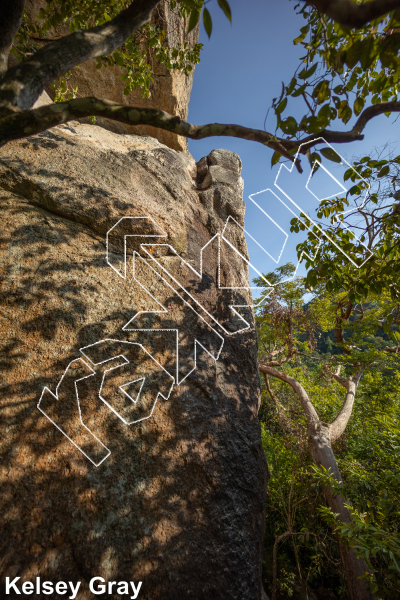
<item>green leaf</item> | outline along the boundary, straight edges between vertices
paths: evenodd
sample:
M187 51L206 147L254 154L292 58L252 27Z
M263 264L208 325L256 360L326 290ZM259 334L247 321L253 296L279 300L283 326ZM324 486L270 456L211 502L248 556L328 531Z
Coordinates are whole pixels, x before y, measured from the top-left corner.
M303 79L305 79L313 75L318 65L318 62L316 62L316 63L309 68L310 69L305 68L298 74L298 78Z
M350 119L352 115L352 110L349 106L347 100L342 100L340 104L338 115L341 120L346 124Z
M275 151L272 156L271 162L271 166L273 166L278 163L281 156L281 153L279 151Z
M203 13L203 23L207 34L209 38L210 38L212 30L212 21L211 16L207 8L204 8Z
M293 77L287 89L286 88L286 93L289 95L291 95L295 87L296 83L296 79L297 78Z
M123 67L124 65L124 58L118 52L114 52L113 55L113 57L118 66Z
M303 41L306 36L309 29L309 25L306 25L300 29L301 33L298 37L293 40L293 44L296 45L301 42Z
M280 103L276 109L275 110L276 113L280 114L285 108L287 104L287 98L284 98Z
M280 127L284 133L291 135L295 134L297 130L297 124L296 120L292 117L290 116L280 124Z
M337 163L341 164L341 159L339 155L332 149L328 147L326 148L322 148L320 151L323 156L329 160Z
M318 115L318 120L322 122L325 121L328 123L330 119L331 115L331 108L329 104L330 103L327 103L319 110Z
M378 42L375 36L367 36L366 39L362 40L362 49L360 54L359 59L364 70L369 69L377 57L379 49Z
M193 30L196 26L199 20L200 16L200 11L196 9L195 9L191 12L189 20L188 33Z
M381 61L383 66L388 68L395 69L398 67L398 52L400 41L400 36L398 30L390 33L392 34L387 36L381 40L380 46L380 53L379 57Z
M361 112L365 104L365 98L361 96L358 96L355 101L354 104L354 112L357 117Z
M304 93L307 84L305 82L305 84L301 86L291 94L293 96L291 97L296 97Z
M379 177L379 178L389 174L390 169L391 168L387 165L380 170L377 176Z
M231 10L228 2L226 1L228 0L218 0L218 3L221 8L230 22L232 23L232 19Z
M310 165L313 169L312 174L314 175L317 171L319 168L322 161L320 155L316 152L308 154L308 157Z
M363 69L365 70L369 69L377 57L379 47L377 39L371 35L362 40L358 39L355 43L351 45L346 54L346 63L351 70L360 60Z
M316 98L318 103L320 104L326 100L329 99L331 94L328 80L324 80L318 83L313 91L313 97Z
M352 176L353 172L354 172L352 168L348 169L347 169L344 175L344 181L346 181Z

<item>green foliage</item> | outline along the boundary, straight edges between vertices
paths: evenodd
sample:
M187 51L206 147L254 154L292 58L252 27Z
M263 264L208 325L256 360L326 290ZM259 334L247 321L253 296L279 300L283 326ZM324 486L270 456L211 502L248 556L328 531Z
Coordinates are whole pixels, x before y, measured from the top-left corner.
M321 486L315 484L304 437L301 442L282 428L277 418L271 414L266 423L262 423L262 442L267 458L271 474L268 485L268 518L266 524L266 547L264 570L268 582L272 581L271 553L275 538L288 530L289 522L296 535L288 538L279 546L278 559L278 588L282 598L290 598L294 593L296 580L299 576L299 569L303 579L313 588L322 587L337 590L345 585L338 567L340 558L335 540L318 509L324 502ZM291 405L291 401L287 398L285 404L288 409ZM287 577L290 572L292 577Z
M352 302L365 302L371 297L382 294L388 297L388 302L394 306L400 299L399 279L400 267L400 214L396 191L400 178L400 156L383 158L378 154L376 158L367 156L355 161L352 167L345 172L344 179L353 183L345 197L337 197L321 201L317 213L317 219L330 218L330 226L324 227L326 233L321 239L316 229L310 228L305 241L297 246L298 257L304 252L311 256L318 254L318 264L314 265L304 254L305 266L308 270L305 284L307 288L312 289L322 285L330 292L344 291ZM397 343L397 334L393 325L398 322L394 312L392 317L388 316L389 321L380 327ZM346 227L354 217L359 217L358 229L360 233L358 240ZM307 229L300 219L294 218L291 223L291 231L296 232ZM343 216L344 209L348 213Z
M303 47L305 51L300 64L287 86L283 84L281 96L274 99L272 105L276 118L276 131L281 130L289 139L301 137L301 134L319 134L333 125L336 120L346 125L353 115L359 116L367 103L373 105L397 99L397 95L400 88L400 60L398 53L400 46L400 10L394 11L387 16L356 30L347 30L308 5L302 3L299 12L306 21L294 43ZM285 109L300 101L304 102L305 113L295 124L284 115Z
M400 433L398 393L400 381L400 372L391 372L391 377L382 377L381 373L366 377L357 394L361 396L347 434L346 452L342 453L339 462L345 483L343 491L353 504L349 506L352 516L352 523L340 523L327 507L321 506L319 512L328 525L365 560L370 570L375 572L377 581L373 585L373 591L385 598L396 598L400 587L400 528L398 500L400 489L400 471L399 467ZM315 475L321 479L320 472ZM384 383L389 389L384 390Z
M275 538L291 528L295 534L280 544L278 556L278 576L282 598L290 597L295 588L295 580L288 580L287 573L300 573L312 588L332 589L337 594L345 594L346 585L340 565L337 537L350 546L364 559L369 570L367 577L374 577L372 588L379 598L396 599L400 592L400 512L399 508L400 484L399 460L400 456L400 363L398 355L383 350L392 343L382 327L386 324L396 327L397 309L388 292L371 296L365 305L351 305L350 313L340 321L344 342L338 344L333 335L333 329L338 326L337 316L349 306L346 293L329 293L321 282L309 304L304 305L305 279L294 276L295 267L289 263L266 275L275 291L266 295L256 314L261 358L275 348L281 349L274 361L288 355L289 343L294 347L292 358L279 366L279 370L295 378L306 390L321 420L330 424L338 413L344 400L344 389L331 375L337 364L341 364L343 378L361 367L365 371L357 390L355 406L345 433L336 443L334 449L344 483L340 486L328 471L315 467L309 452L307 440L307 423L298 398L293 389L281 380L270 378L269 385L273 396L264 385L260 413L263 443L271 473L268 487L268 515L264 569L267 580L271 582L271 553ZM348 499L352 517L350 525L341 523L327 505L323 492L323 486L329 486ZM318 338L329 334L330 344L336 353L318 351Z
M200 55L203 45L197 42L191 49L187 42L176 47L169 47L165 42L165 30L148 22L133 35L117 50L106 56L97 57L97 68L118 67L121 71L120 79L125 83L124 94L127 95L134 90L140 89L142 98L150 98L153 79L153 61L164 64L168 70L179 70L187 76L200 61ZM30 22L26 11L24 11L23 22L15 40L15 46L12 51L16 53L19 60L23 60L38 49L38 42L49 41L49 32L64 24L69 24L70 31L83 30L106 23L115 17L130 4L130 0L47 0L47 5L41 9L35 22ZM203 10L203 23L209 38L212 30L212 20L209 10L204 7L204 0L170 0L171 9L177 9L181 18L185 19L189 18L188 32L195 28ZM61 102L73 99L79 95L77 86L70 87L68 82L73 74L73 70L52 85L56 88L55 101ZM227 0L218 0L219 5L227 17L231 21L231 10ZM153 57L150 61L150 51Z
M265 567L267 579L271 581L270 551L276 536L288 529L288 514L291 509L293 532L301 533L294 538L303 578L316 590L320 587L331 589L338 593L345 588L335 535L354 548L375 575L374 591L381 598L396 599L400 591L400 515L399 506L400 484L399 456L400 442L400 409L398 398L400 387L400 373L398 369L395 375L372 374L361 381L357 394L357 404L344 438L338 442L335 449L345 486L341 490L351 502L352 524L341 524L327 506L322 491L322 486L327 484L339 487L329 474L315 468L307 449L305 425L296 396L281 383L273 382L274 394L281 400L287 418L284 422L264 390L261 410L263 447L266 453L271 474L268 486L268 512ZM337 384L322 377L320 365L305 361L291 368L285 367L285 372L294 376L304 385L315 403L321 417L329 421L339 408L343 397L343 390ZM287 585L285 573L298 570L292 541L288 539L279 549L279 579L283 568L283 583ZM389 381L389 390L383 392Z
M117 65L123 72L120 76L121 80L125 82L124 94L128 95L133 90L140 88L142 97L150 97L150 85L153 80L153 73L151 65L148 61L148 50L152 50L156 59L159 64L165 64L168 70L179 70L188 75L195 64L199 63L202 44L196 44L191 50L187 42L175 48L167 48L163 43L165 36L165 31L150 24L145 24L140 31L141 37L133 36L127 40L121 49L114 52L109 57L97 57L97 68Z
M124 94L128 95L131 91L140 88L142 98L151 96L150 88L153 78L153 65L149 54L151 50L152 55L159 64L164 64L168 70L178 70L188 75L200 61L201 44L196 44L190 49L188 43L172 48L165 45L165 31L160 27L147 23L112 54L97 58L97 68L116 67L121 69L121 80L125 82ZM69 24L70 31L82 30L106 23L115 17L131 3L126 0L78 0L50 0L45 8L41 8L36 21L31 24L25 11L22 25L15 40L15 50L20 61L38 48L37 40L42 41L50 40L49 32L60 25ZM57 82L55 101L65 101L78 97L78 89L75 85L71 88L67 85L72 73L68 73ZM184 19L195 10L202 10L203 0L196 0L196 2L183 1L179 3L179 14ZM176 7L176 2L171 2L172 7Z

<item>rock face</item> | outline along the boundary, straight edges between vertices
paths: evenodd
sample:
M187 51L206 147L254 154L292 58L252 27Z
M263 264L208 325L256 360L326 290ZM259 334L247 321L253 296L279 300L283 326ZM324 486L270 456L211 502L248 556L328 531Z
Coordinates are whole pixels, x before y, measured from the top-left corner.
M257 415L260 392L253 313L247 308L230 309L230 305L246 306L251 298L248 290L222 288L248 286L245 243L240 226L245 222L240 159L226 150L216 150L196 164L190 155L169 149L153 138L119 135L95 126L73 123L6 146L0 156L0 195L2 222L0 251L1 295L0 327L2 373L1 396L1 598L6 577L29 581L81 581L79 600L129 597L116 591L95 596L88 585L94 576L110 581L141 581L140 600L174 600L182 598L201 600L259 600L267 472ZM198 275L202 247L202 278ZM67 597L56 593L51 598Z
M154 80L150 86L151 98L142 98L139 88L124 96L124 89L125 83L120 80L121 70L116 67L97 69L95 60L89 60L77 66L69 80L70 89L77 85L79 96L95 96L113 101L120 104L150 108L156 108L177 116L184 120L188 119L188 108L192 86L194 69L188 76L176 70L167 70L164 64L159 64L151 51L148 57L148 62L153 66ZM188 42L188 47L192 49L198 41L199 26L187 35L188 19L184 20L179 17L177 8L171 10L169 0L163 0L157 5L152 14L151 23L165 30L165 43L170 47L177 47ZM130 133L154 137L167 146L176 150L187 151L187 139L172 133L147 126L130 126L97 116L96 121L99 126L118 133ZM46 6L46 0L26 0L26 10L29 17L34 20L39 12L40 8ZM49 30L49 38L55 38L69 33L69 25L59 25L55 31ZM54 94L54 89L50 85L46 92L53 98ZM11 55L11 64L15 63L15 55Z

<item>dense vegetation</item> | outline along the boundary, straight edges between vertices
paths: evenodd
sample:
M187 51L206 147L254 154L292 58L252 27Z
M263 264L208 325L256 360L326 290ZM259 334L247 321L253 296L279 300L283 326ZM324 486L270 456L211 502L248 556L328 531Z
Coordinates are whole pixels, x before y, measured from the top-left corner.
M263 401L260 413L263 441L271 472L268 496L270 516L266 526L265 578L273 597L286 598L298 593L298 597L313 598L313 590L321 590L322 597L348 598L348 587L338 542L354 550L365 566L364 578L370 581L371 592L379 598L398 598L400 593L400 402L399 303L397 289L399 268L398 263L399 221L396 204L400 157L391 157L385 149L374 158L364 157L343 175L354 183L346 197L321 201L315 223L331 234L324 238L317 253L316 229L307 216L292 221L292 229L307 231L307 240L298 245L299 259L305 247L309 253L316 252L316 260L306 259L310 267L305 278L294 276L295 267L289 263L264 276L274 287L272 293L266 292L257 313L260 348L260 367L264 377ZM322 423L332 423L346 403L343 382L338 380L339 364L344 378L358 373L362 376L354 389L355 401L349 410L344 430L332 444L339 476L315 458L311 448L309 423L299 393L278 375L287 375L304 388ZM351 517L347 520L333 510L324 491L328 488L345 499ZM360 237L343 237L343 222L350 222L359 215ZM372 253L363 267L357 269L340 250L361 261L371 248ZM344 202L349 212L337 228L336 214L342 213ZM311 291L313 296L305 304L303 296ZM263 284L259 277L254 283Z
M269 518L266 523L265 575L270 587L272 579L272 554L276 537L286 533L291 522L294 534L281 541L277 549L279 598L291 597L294 590L301 591L301 580L306 581L313 590L333 590L337 598L346 597L346 587L335 535L340 535L363 556L376 579L373 589L383 598L398 598L400 590L400 555L399 506L400 472L399 466L400 436L398 395L399 391L399 373L397 369L385 384L382 392L384 373L364 377L359 386L357 404L345 434L334 448L344 482L344 493L352 504L352 525L341 525L327 506L321 487L327 474L317 471L308 451L304 424L295 395L278 383L272 391L285 409L283 417L265 390L261 417L263 441L271 472L268 491ZM324 378L320 364L300 360L284 369L306 385L316 399L315 404L320 415L328 420L335 409L339 409L341 402L339 385Z

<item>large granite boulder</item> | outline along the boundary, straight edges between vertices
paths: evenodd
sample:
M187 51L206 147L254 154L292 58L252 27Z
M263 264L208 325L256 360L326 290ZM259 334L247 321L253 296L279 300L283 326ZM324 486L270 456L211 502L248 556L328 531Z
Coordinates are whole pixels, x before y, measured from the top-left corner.
M243 233L244 207L238 155L218 149L196 164L190 155L169 149L153 138L116 134L95 126L72 123L5 146L0 156L0 196L2 220L0 252L1 296L0 326L2 375L1 392L1 431L0 590L3 598L6 577L22 582L81 582L78 599L128 598L121 586L96 596L90 589L90 580L100 576L107 582L142 582L138 597L142 600L258 600L261 596L261 569L267 472L257 415L260 393L254 320L251 309L229 307L249 305L252 296L246 288L249 284ZM7 598L21 597L13 589ZM68 597L59 592L51 598Z

